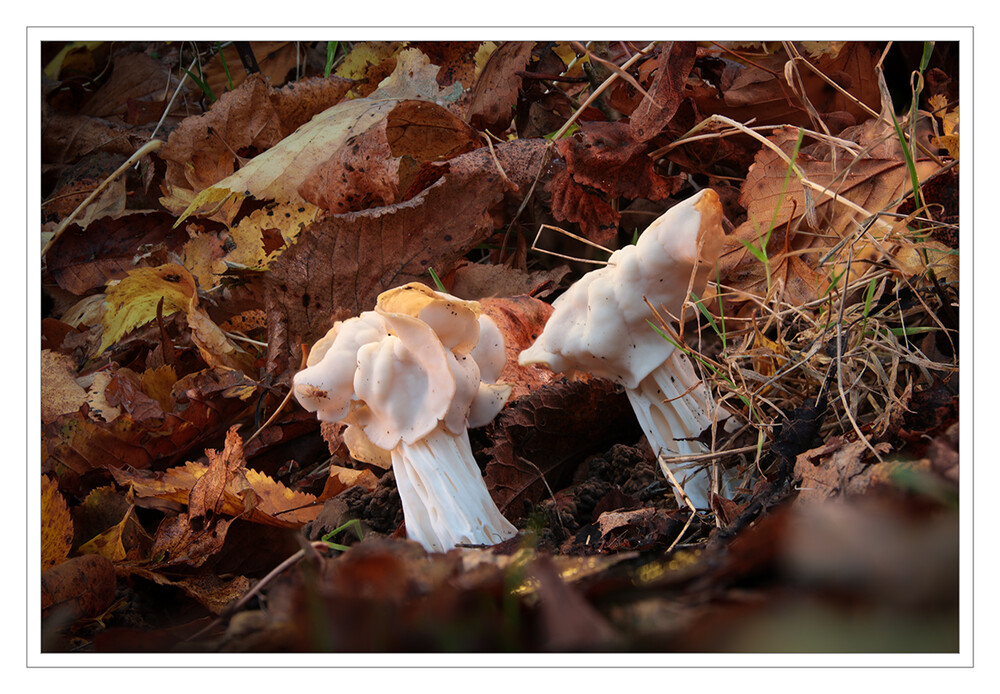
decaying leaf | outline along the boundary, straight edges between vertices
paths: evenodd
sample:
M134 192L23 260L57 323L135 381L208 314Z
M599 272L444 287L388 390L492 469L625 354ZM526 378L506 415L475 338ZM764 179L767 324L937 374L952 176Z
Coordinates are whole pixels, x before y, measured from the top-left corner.
M504 265L473 263L461 260L451 273L442 278L450 293L463 299L476 300L491 297L515 297L519 295L526 295L541 299L557 290L562 279L569 271L568 266L562 265L552 270L543 270L528 272Z
M868 446L862 441L847 441L842 437L832 437L824 445L800 454L796 459L794 473L801 483L798 499L800 504L840 495L861 493L871 486L873 471L881 464L874 460ZM891 445L885 442L875 443L875 448L881 455L891 450Z
M67 558L72 544L74 531L72 519L66 502L59 490L57 482L45 475L41 476L41 556L42 572L62 562Z
M486 130L498 135L507 129L512 119L521 79L515 72L525 68L530 58L534 42L505 41L489 57L483 70L473 88L471 100L466 110L466 120L479 130Z
M76 374L72 359L49 350L41 350L41 421L46 424L59 415L77 411L86 400L86 391L76 380Z
M204 187L180 216L180 221L192 214L201 215L221 213L228 221L234 216L242 199L249 196L264 200L299 203L306 202L298 190L316 168L325 162L350 138L359 136L384 118L399 101L406 99L447 100L449 96L442 93L435 79L437 71L420 52L412 49L401 52L394 73L381 83L378 90L367 97L339 103L314 117L310 122L248 162L237 171Z
M43 619L50 616L65 623L81 618L99 616L113 603L116 587L116 576L114 567L108 559L98 555L91 554L73 558L43 572L41 576L41 607Z
M818 261L844 238L856 233L870 214L893 212L910 188L910 177L901 155L890 159L855 158L842 151L834 162L828 145L800 149L795 163L807 179L821 188L806 187L793 172L790 176L788 163L772 149L762 147L743 185L740 200L747 210L747 220L730 235L720 260L720 272L724 283L739 290L763 296L778 278L782 281L786 301L793 304L807 303L816 299L845 268L849 257L852 263L849 279L864 272L868 261L912 243L894 233L894 226L879 221L869 225L868 232L854 244L843 244L826 267L818 268ZM788 157L792 154L797 137L796 131L781 128L770 138ZM771 236L766 251L770 261L770 283L767 275L768 269L744 244L759 246L769 232ZM917 176L922 179L938 168L931 160L916 160ZM869 144L870 133L861 144Z
M490 458L485 471L485 482L499 508L508 518L518 519L525 513L526 507L548 497L550 488L558 487L575 464L588 454L599 451L610 442L640 436L640 431L627 397L610 381L594 379L589 381L554 381L509 404L486 429L494 444L488 450Z
M553 195L552 210L554 218L579 223L583 234L596 243L613 249L617 247L615 240L620 214L604 199L594 192L599 191L614 199L620 197L632 200L642 198L655 201L665 199L681 188L682 180L676 177L663 177L655 171L644 142L637 140L628 123L619 121L610 123L596 122L586 123L573 136L560 140L556 145L566 164L565 172L554 177L549 185Z
M293 491L264 474L245 467L240 437L232 428L227 436L227 445L223 452L207 451L210 465L192 462L160 472L153 472L125 469L112 469L115 480L121 485L132 485L137 504L178 508L188 506L191 519L223 515L233 517L240 516L252 522L280 527L297 528L314 519L320 510L313 495Z
M518 363L518 355L536 340L552 312L551 305L538 299L525 295L508 297L493 297L480 300L483 312L494 320L504 338L506 359L498 381L512 386L510 401L515 400L551 382L556 378L552 371L535 364L523 366Z
M60 416L43 429L48 453L47 470L81 475L91 470L128 466L141 469L147 468L163 456L175 461L224 428L232 419L237 418L251 407L247 400L257 391L258 385L239 371L218 367L184 376L173 384L168 408L161 419L137 421L128 414L121 414L110 423L96 422L79 412Z
M629 121L630 127L640 142L648 141L660 133L667 124L674 116L680 104L686 82L695 64L696 52L695 44L691 42L670 42L663 47L657 60L656 73L648 92L648 96L632 111Z

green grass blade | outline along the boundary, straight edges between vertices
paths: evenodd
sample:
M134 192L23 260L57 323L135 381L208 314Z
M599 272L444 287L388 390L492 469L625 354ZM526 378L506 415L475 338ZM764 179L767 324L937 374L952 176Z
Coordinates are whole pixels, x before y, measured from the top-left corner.
M327 41L327 47L326 64L324 70L324 78L328 78L331 73L334 60L339 45L339 41Z

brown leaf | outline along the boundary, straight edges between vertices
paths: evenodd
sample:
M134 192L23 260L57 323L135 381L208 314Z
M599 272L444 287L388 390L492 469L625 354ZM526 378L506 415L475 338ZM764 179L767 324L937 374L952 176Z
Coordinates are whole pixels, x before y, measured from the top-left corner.
M74 534L73 524L67 504L60 492L57 482L42 474L41 483L41 566L44 571L64 561L69 554Z
M237 432L238 426L232 426L227 433L224 450L220 452L213 449L205 450L209 463L207 470L191 488L188 501L189 511L192 520L203 519L210 520L222 511L224 493L230 488L242 497L243 506L242 513L250 512L257 503L256 495L252 491L245 475L245 460L243 452L242 441Z
M583 234L596 242L607 246L616 231L620 216L608 202L588 189L605 193L612 198L663 200L678 190L683 182L679 177L664 178L655 172L645 143L637 141L627 122L587 122L573 136L560 140L556 146L566 163L566 171L555 175L549 185L552 196L552 212L556 219L580 223Z
M133 52L118 55L113 58L110 76L82 107L81 112L87 116L125 120L129 99L136 100L156 99L166 92L174 93L180 78L172 74L166 63L156 59L143 52ZM156 115L158 119L162 111Z
M504 338L506 360L499 379L500 383L509 384L512 388L510 401L515 400L551 382L556 378L552 371L535 364L522 367L518 362L518 355L536 340L553 310L550 304L526 295L504 298L488 298L480 300L483 312L494 320Z
M842 271L847 258L846 249L823 271L816 270L817 261L843 237L857 229L866 216L841 202L833 201L814 188L807 190L795 176L786 176L789 166L775 151L765 147L760 150L743 186L740 200L747 210L747 220L730 235L720 260L719 269L724 282L743 291L764 295L768 286L765 267L740 241L758 245L774 222L767 250L773 275L784 282L787 302L804 303L815 299L829 284L831 275ZM801 149L795 162L808 179L872 213L895 211L891 203L906 193L911 185L905 161L901 157L890 159L854 158L841 154L834 165L827 147ZM877 257L881 250L861 243L853 246L852 276L867 267L861 260ZM792 129L780 129L770 139L788 155L792 153L797 135ZM930 160L917 160L918 177L923 178L938 167ZM887 234L881 228L872 227L871 233L877 240Z
M185 119L171 134L158 154L168 164L164 178L165 186L197 191L216 183L235 171L237 167L236 153L243 152L248 155L266 150L282 139L286 134L270 98L272 91L263 75L255 73L236 89L222 95L205 114ZM167 208L176 212L186 207L174 204Z
M208 508L207 503L212 501L215 515L243 516L246 521L281 528L298 528L316 518L320 508L313 495L291 490L261 472L243 467L220 490L217 479L207 479L196 494L196 512ZM204 478L210 467L193 461L161 472L113 468L111 472L119 485L132 485L137 505L164 510L181 510L187 505L195 486ZM218 469L226 463L224 456L212 451ZM255 498L255 504L249 508L247 503L248 498Z
M179 252L189 236L184 229L171 229L175 218L163 213L129 214L116 219L104 218L95 222L85 229L73 224L56 240L46 257L46 270L60 287L76 295L81 295L104 286L111 280L124 278L129 271L139 267L155 266L167 262L168 253ZM143 248L145 252L137 258L136 248Z
M541 270L529 272L505 265L476 263L462 260L452 272L441 278L449 292L457 297L469 300L477 300L489 297L516 297L520 295L543 298L557 290L561 280L570 271L567 265L561 265L551 270Z
M303 199L323 209L339 214L395 203L399 195L399 160L393 156L385 132L386 122L383 120L362 133L346 141L327 162L315 168L304 180L298 190Z
M802 503L819 500L843 494L861 493L871 486L873 468L870 450L863 441L854 441L848 442L842 436L831 437L823 446L809 450L797 456L794 471L795 478L802 481L798 499ZM881 455L892 449L890 444L882 442L875 444L875 448Z
M637 139L641 142L647 141L659 134L674 116L681 102L684 88L688 77L695 64L696 52L696 44L692 42L670 42L664 45L657 60L656 73L651 86L648 90L649 98L644 98L631 114L629 124Z
M41 417L43 424L48 424L60 415L77 411L86 402L86 391L76 382L76 372L72 358L48 350L41 350Z
M530 58L535 42L508 41L503 43L493 52L472 90L471 100L466 110L466 119L474 128L491 132L498 135L507 129L513 117L518 92L522 81L516 72L525 68Z
M755 53L747 63L732 59L732 52L724 50L719 53L727 61L718 84L692 93L698 109L703 114L718 113L742 122L754 118L756 124L805 126L812 127L808 111L785 81L785 65L790 57L783 51L763 56ZM796 67L805 93L816 112L822 115L845 113L857 123L869 117L862 104L877 111L882 103L875 77L875 56L870 45L862 42L851 42L835 56L825 55L808 59L818 70L847 90L848 95L832 88L822 77L804 65ZM739 53L742 48L731 49Z
M164 458L175 461L220 431L223 426L251 406L246 400L256 392L257 384L233 369L214 368L188 375L174 383L170 398L170 406L162 419L138 422L127 414L122 414L110 422L96 422L80 412L60 416L44 428L49 458L47 468L81 475L93 469L113 468L127 465L139 469L150 467L154 461Z
M586 455L599 451L612 441L637 440L641 434L634 413L624 393L612 382L602 379L587 381L556 381L533 391L508 405L486 429L493 444L486 452L491 458L485 469L485 482L502 513L513 521L523 516L528 505L549 497L548 488L557 488Z
M218 518L208 524L199 524L195 527L190 516L184 513L164 518L157 529L150 555L156 562L155 566L159 569L171 567L182 567L197 568L202 566L214 555L222 549L232 519Z
M481 142L478 133L463 121L446 109L432 102L416 100L405 100L398 103L386 117L385 134L393 157L409 157L422 162L449 159L475 148Z
M98 617L110 606L115 596L116 576L114 567L110 561L101 556L92 554L73 558L43 572L41 576L41 600L42 618L52 617L61 621L71 622L77 619Z

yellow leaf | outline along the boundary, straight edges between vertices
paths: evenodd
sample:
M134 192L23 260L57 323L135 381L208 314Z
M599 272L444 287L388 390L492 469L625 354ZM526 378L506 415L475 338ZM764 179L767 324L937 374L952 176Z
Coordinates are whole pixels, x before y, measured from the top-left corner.
M172 388L177 379L176 371L172 365L163 365L159 367L147 369L141 376L140 384L144 393L157 401L163 411L168 412L172 411L170 397Z
M393 56L400 50L401 44L397 42L370 42L366 41L355 44L333 73L340 77L359 80L364 78L370 65L376 65Z
M163 317L178 311L187 311L197 302L195 280L188 270L180 265L171 263L152 268L140 268L131 271L117 284L108 289L105 299L105 312L102 322L104 330L99 353L103 352L129 332L155 319L159 302L163 301Z
M320 209L310 204L298 204L286 202L273 204L255 211L241 220L230 232L230 236L236 247L223 257L225 263L257 270L263 270L287 248L294 243L302 229L313 221Z
M41 567L43 571L60 563L68 557L74 533L72 519L67 505L58 488L58 484L47 476L41 475Z
M132 515L133 506L125 515L122 521L93 538L79 548L79 554L98 554L113 562L120 562L126 558L126 551L122 540L122 536L126 526Z

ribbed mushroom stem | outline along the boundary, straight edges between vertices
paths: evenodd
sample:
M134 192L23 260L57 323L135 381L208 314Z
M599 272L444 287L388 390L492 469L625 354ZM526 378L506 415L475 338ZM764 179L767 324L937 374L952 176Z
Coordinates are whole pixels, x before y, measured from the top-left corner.
M641 426L664 471L668 468L697 509L708 509L710 494L713 488L712 471L714 466L702 467L700 463L686 462L671 464L670 458L707 452L707 448L697 438L714 423L709 413L725 414L725 410L715 404L707 387L698 377L689 359L679 350L675 350L670 357L643 379L635 389L625 389ZM725 496L731 496L733 479L722 469L723 481L715 490ZM684 505L680 494L675 491L678 502Z
M459 544L492 545L514 536L517 529L502 516L489 494L473 455L467 431L455 436L441 426L413 444L400 443L391 453L393 469L403 508L408 539L417 541L430 551L445 552Z

